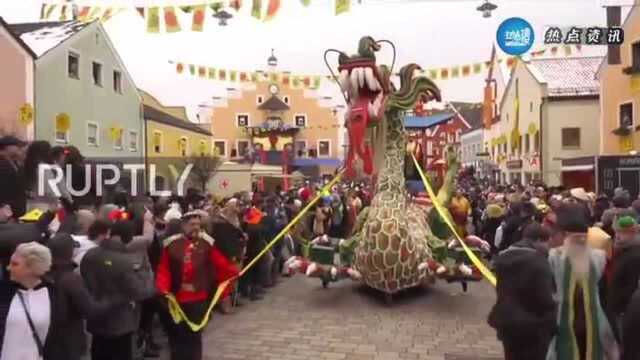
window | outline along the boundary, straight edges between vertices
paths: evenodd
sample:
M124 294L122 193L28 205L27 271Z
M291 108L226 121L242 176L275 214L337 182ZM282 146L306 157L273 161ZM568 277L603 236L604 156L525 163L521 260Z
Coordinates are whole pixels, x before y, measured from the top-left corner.
M562 148L580 148L580 128L562 128Z
M154 131L153 136L153 140L154 152L157 153L161 153L162 151L163 136L162 132L158 131Z
M200 140L199 143L199 148L200 156L204 157L205 156L207 155L207 146L206 141L202 140Z
M102 86L102 64L93 61L92 66L92 73L93 81L94 85L98 86Z
M138 149L138 132L133 130L130 130L129 133L129 150L133 152L136 152Z
M179 141L179 149L181 156L185 157L186 155L187 157L188 149L188 139L185 137L181 137Z
M295 126L298 127L306 127L307 122L307 118L306 115L302 114L300 114L295 116Z
M250 146L250 142L247 140L237 140L236 146L237 148L237 156L243 157L248 155Z
M214 151L217 156L222 156L222 157L226 156L226 141L222 140L217 140L219 141L214 141Z
M331 155L331 149L330 140L319 140L318 143L318 156L321 157L330 157Z
M87 123L87 145L96 147L99 145L98 140L98 136L99 132L98 129L98 125L95 123Z
M239 127L248 127L249 125L249 115L247 114L240 114L236 115L236 126Z
M525 153L529 153L530 151L530 136L531 135L527 134L525 136L525 143L524 141L525 147Z
M64 131L56 130L55 133L55 141L59 143L68 143L69 141L68 136L69 138L69 133L68 131Z
M299 140L295 142L294 149L296 156L301 157L307 156L307 141L305 140Z
M632 127L634 122L633 119L633 104L632 102L620 105L619 112L619 123L621 128L630 128Z
M122 74L120 71L114 70L113 75L113 89L115 93L121 94L123 93L122 88Z
M123 138L123 132L121 128L120 131L118 131L114 139L114 148L118 150L122 150L123 148L124 143Z
M530 112L533 112L533 102L530 102Z
M78 54L70 52L68 54L68 61L67 65L68 69L68 76L71 78L76 79L80 79L79 74L79 62L80 58Z
M637 42L632 44L632 68L635 69L640 69L640 42Z
M259 105L263 103L264 101L264 97L262 95L258 95L256 99L256 103Z
M289 96L284 96L283 99L284 103L288 105L290 105L290 100Z

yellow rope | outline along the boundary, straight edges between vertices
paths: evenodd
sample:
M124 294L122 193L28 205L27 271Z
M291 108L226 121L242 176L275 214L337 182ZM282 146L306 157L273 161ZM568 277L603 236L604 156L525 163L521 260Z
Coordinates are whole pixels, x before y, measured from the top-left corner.
M206 326L211 316L212 310L220 299L221 295L228 285L239 277L243 275L258 262L260 258L266 254L269 249L275 245L309 210L321 197L323 193L330 190L340 179L344 169L316 195L291 221L280 233L276 235L258 255L248 264L241 270L238 276L227 280L221 283L218 287L203 319L198 323L191 321L186 315L180 306L177 300L173 294L167 294L166 297L168 301L169 311L174 322L178 324L183 321L188 325L193 332L199 331Z
M495 287L497 283L496 277L475 254L469 248L457 232L455 227L451 222L441 204L437 201L437 197L434 192L420 165L412 153L412 158L433 204L441 217L461 244L465 252L472 262L480 271L487 280Z

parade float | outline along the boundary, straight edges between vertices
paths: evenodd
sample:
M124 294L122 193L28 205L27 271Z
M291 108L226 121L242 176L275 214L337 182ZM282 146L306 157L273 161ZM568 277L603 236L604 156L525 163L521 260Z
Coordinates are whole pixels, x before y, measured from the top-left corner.
M399 70L400 85L398 89L392 82L393 66L377 65L375 53L380 50L382 43L391 43L387 41L376 41L370 37L363 37L359 43L358 53L352 56L336 50L339 54L338 81L348 106L346 123L349 139L349 147L345 165L346 176L351 177L362 171L374 179L374 194L371 204L358 215L351 237L347 239L333 239L323 236L312 240L307 244L306 257L289 259L285 266L293 272L297 270L309 276L321 278L325 287L331 282L346 278L351 278L383 292L388 302L392 301L392 296L402 290L433 282L439 277L448 281L461 281L465 290L467 281L481 280L481 274L468 260L459 242L444 220L428 202L416 202L411 199L405 187L405 158L407 137L403 122L405 112L414 108L418 101L441 100L440 90L433 81L422 75L420 67L412 63ZM446 209L451 201L459 165L455 150L450 148L444 153L447 171L435 200ZM487 243L475 237L466 237L466 245L479 255L489 247Z

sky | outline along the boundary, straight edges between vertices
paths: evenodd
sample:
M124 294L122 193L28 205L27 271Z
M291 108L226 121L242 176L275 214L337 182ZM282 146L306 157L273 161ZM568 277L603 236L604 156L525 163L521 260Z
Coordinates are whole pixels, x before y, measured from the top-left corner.
M266 23L250 17L251 0L244 0L244 6L225 27L218 26L216 19L208 17L203 32L190 32L191 17L180 12L179 19L185 31L171 34L148 34L143 20L132 7L120 13L104 24L106 30L138 87L150 92L166 105L187 107L189 114L193 119L198 105L207 102L214 96L226 97L226 89L235 84L194 78L177 74L171 60L243 71L264 70L272 47L279 61L279 69L294 73L328 75L323 58L324 51L330 47L355 54L359 37L366 35L391 40L397 47L397 67L414 61L426 69L488 61L500 22L515 15L527 19L537 32L533 51L544 47L541 36L547 26L605 26L606 18L601 1L611 2L620 0L491 0L499 6L491 18L483 18L476 8L482 0L363 0L359 6L355 0L350 12L336 17L333 12L333 0L312 0L309 7L303 7L298 0L284 0L276 18ZM436 81L446 99L452 101L482 101L483 76L475 76L462 79ZM41 0L0 0L0 15L9 23L38 21ZM156 6L193 3L193 0L76 0L79 5L113 5ZM337 85L324 81L319 93L323 96L333 96L337 105L340 101ZM383 47L377 62L390 64L392 59L391 49ZM581 56L605 54L603 46L583 49ZM329 60L335 66L335 57Z

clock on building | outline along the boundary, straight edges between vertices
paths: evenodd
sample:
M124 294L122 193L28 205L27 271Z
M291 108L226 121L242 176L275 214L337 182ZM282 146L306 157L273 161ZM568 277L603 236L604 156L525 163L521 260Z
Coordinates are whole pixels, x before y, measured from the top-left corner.
M271 86L270 84L269 90L272 95L274 95L278 94L279 90L278 86L276 84L272 84Z

